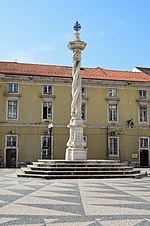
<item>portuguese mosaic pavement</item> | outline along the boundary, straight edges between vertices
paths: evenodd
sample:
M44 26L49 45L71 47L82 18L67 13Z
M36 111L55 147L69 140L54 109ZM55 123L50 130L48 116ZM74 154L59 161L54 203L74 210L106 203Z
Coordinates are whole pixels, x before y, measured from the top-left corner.
M15 169L0 169L0 226L14 225L19 226L27 225L30 226L51 226L49 225L64 226L68 225L77 226L121 226L150 226L150 176L139 179L120 179L98 180L45 180L37 179L17 178Z

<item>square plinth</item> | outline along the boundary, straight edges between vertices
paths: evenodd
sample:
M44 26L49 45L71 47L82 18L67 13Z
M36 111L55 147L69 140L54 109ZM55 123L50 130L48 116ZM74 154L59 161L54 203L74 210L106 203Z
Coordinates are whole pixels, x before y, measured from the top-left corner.
M70 147L66 149L65 160L69 161L80 160L87 160L87 149L77 148L70 148Z

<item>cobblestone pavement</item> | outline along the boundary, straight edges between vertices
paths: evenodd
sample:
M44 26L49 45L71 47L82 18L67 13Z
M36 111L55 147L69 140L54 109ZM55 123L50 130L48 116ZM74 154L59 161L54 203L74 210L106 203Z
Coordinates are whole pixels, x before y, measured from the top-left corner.
M18 178L15 169L0 169L0 226L12 225L21 226L25 225L32 226L51 226L49 225L64 226L68 225L75 226L143 226L150 226L150 177L148 176L141 179L124 179L90 180L48 180L36 179Z

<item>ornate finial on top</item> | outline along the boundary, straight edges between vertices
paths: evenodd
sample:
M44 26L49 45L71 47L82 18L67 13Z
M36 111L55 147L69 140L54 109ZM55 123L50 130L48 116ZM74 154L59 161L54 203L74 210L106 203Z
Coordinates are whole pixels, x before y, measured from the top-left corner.
M74 28L74 30L78 32L81 28L81 26L78 22L77 20L76 22L73 28Z

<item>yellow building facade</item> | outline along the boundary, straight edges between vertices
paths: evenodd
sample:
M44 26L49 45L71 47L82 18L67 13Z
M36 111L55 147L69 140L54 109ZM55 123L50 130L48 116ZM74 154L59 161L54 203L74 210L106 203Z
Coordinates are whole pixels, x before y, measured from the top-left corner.
M42 65L34 65L14 63L0 63L0 107L1 111L0 116L0 148L1 166L8 167L18 167L25 163L29 163L41 159L65 159L66 146L69 136L69 129L67 126L70 120L71 92L71 86L72 82L71 73L71 68L67 67L48 66L44 69ZM143 166L150 166L150 160L149 142L150 134L149 114L150 110L150 80L148 75L138 72L124 72L104 70L102 71L99 68L95 69L81 69L82 83L82 116L85 124L84 133L84 138L87 143L88 159L116 159L131 164ZM53 128L47 128L50 124Z

